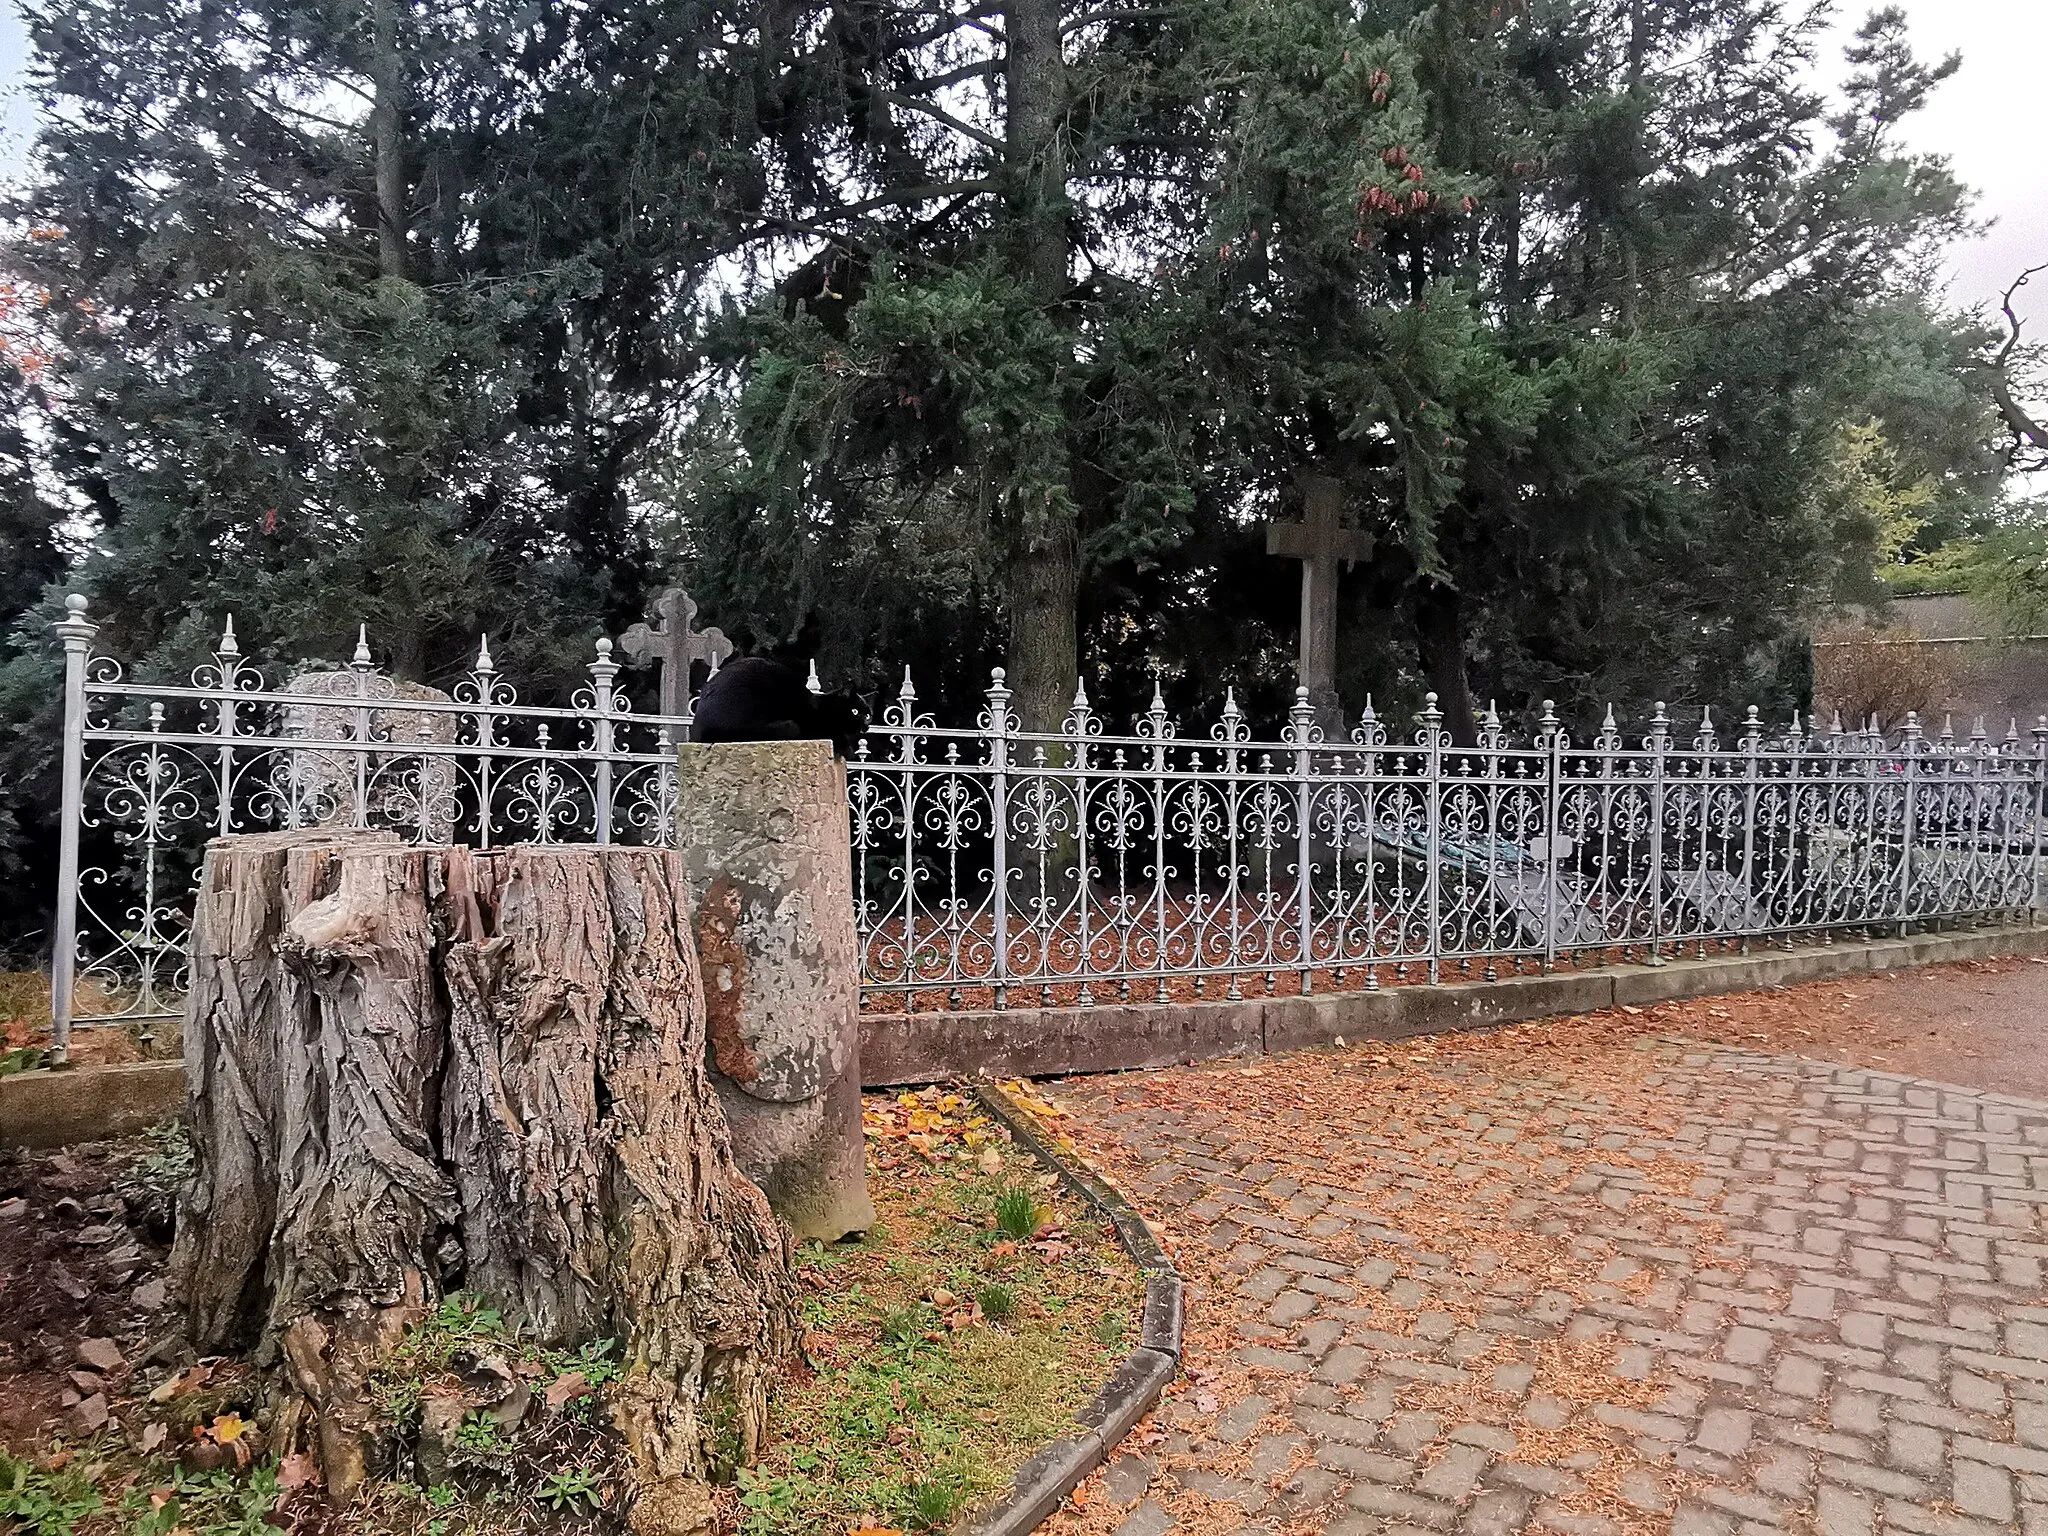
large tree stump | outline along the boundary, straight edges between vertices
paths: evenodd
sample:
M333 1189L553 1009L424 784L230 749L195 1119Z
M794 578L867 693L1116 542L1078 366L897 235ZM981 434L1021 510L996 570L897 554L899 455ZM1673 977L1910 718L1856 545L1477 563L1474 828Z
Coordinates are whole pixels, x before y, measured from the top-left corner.
M474 1290L551 1346L622 1338L625 1372L611 1403L636 1473L635 1527L649 1532L696 1531L709 1519L703 1483L720 1462L751 1458L765 1423L767 1377L797 1337L787 1236L737 1164L705 1065L705 1016L682 860L666 850L529 847L496 854L403 845L368 834L314 832L220 839L209 847L197 906L185 1041L197 1170L182 1199L172 1277L191 1337L201 1349L253 1348L262 1362L282 1361L310 1411L330 1492L345 1498L362 1481L379 1448L368 1383L377 1364L445 1290Z
M846 770L821 740L682 745L678 758L678 836L698 902L694 926L703 967L713 1079L730 1125L738 1160L799 1237L831 1241L872 1225L875 1212L866 1186L858 1038L859 955L853 905Z

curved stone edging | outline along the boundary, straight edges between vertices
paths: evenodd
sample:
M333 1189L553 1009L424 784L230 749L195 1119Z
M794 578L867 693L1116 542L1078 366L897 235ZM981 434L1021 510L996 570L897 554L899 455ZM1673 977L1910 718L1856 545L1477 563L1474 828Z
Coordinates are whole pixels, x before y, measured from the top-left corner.
M1147 1278L1140 1341L1091 1402L1075 1415L1082 1432L1046 1446L1017 1469L1010 1494L991 1510L954 1528L958 1536L1024 1536L1048 1518L1153 1406L1179 1370L1183 1319L1183 1282L1169 1255L1145 1221L1111 1185L1055 1142L1001 1088L977 1083L967 1088L986 1111L1063 1182L1069 1191L1093 1205L1112 1225L1123 1247Z

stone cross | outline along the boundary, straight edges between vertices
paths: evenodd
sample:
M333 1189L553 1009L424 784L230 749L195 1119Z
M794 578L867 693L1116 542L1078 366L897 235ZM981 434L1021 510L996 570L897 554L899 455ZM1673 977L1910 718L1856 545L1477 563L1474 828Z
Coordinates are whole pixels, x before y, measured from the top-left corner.
M1340 560L1348 562L1369 558L1373 548L1372 536L1340 525L1345 491L1341 480L1305 470L1296 477L1304 502L1304 522L1269 524L1267 531L1267 553L1303 561L1298 678L1327 733L1333 722L1341 729L1335 686L1336 638L1336 600Z
M674 586L657 594L649 611L656 624L634 623L621 637L620 645L636 667L651 660L659 664L659 714L678 718L687 712L692 664L701 660L714 670L734 650L731 642L715 626L698 633L691 630L699 607L683 589Z

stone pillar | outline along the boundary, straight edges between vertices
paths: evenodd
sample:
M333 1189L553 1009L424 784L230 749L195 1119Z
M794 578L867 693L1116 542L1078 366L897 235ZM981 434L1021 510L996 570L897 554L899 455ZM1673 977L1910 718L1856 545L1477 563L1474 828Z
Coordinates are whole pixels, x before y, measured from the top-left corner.
M854 922L846 773L825 742L799 741L679 746L678 842L691 878L706 1003L709 1065L728 1120L737 1159L800 1239L833 1240L871 1226L875 1214L865 1184L858 1050L859 957Z

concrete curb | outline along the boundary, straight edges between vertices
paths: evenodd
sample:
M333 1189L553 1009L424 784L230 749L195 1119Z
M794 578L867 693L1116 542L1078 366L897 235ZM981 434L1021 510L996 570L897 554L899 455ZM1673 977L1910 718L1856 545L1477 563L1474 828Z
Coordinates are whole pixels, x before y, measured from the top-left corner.
M1432 986L1400 985L1377 990L1180 1004L1133 1004L870 1015L862 1018L861 1051L864 1084L877 1087L971 1078L1073 1075L1152 1068L1372 1040L1394 1040L1420 1035L1945 963L2008 956L2048 955L2048 927L2012 926L1668 961L1661 965L1632 964Z
M1147 1277L1140 1343L1076 1418L1081 1433L1048 1444L1018 1468L1009 1495L987 1513L954 1527L956 1536L1022 1536L1041 1525L1152 1408L1179 1371L1183 1314L1183 1283L1168 1254L1144 1220L1109 1183L1047 1135L1026 1112L999 1088L975 1084L970 1090L985 1110L1078 1196L1092 1205L1112 1224L1123 1247Z
M0 1148L43 1149L137 1133L153 1124L181 1116L187 1107L183 1063L170 1060L116 1065L33 1070L0 1077Z

